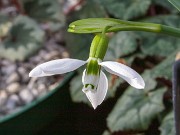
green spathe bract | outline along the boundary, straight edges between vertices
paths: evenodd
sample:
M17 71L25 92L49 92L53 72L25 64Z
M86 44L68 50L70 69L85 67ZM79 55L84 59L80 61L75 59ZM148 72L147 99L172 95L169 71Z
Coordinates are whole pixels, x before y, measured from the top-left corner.
M136 22L131 21L127 21L111 18L90 18L86 19L78 20L76 21L71 23L69 26L68 32L77 33L99 33L103 32L106 27L111 27L104 32L109 32L126 31L142 31L156 33L160 33L178 37L180 37L180 29L171 27L165 25L152 23Z

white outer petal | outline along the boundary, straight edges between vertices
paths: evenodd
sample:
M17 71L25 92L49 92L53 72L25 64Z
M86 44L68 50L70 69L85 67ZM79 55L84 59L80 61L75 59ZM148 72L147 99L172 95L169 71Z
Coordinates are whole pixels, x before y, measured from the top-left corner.
M37 77L48 76L58 74L63 74L74 70L78 68L88 62L84 61L75 59L64 58L66 59L51 60L53 61L46 62L42 64L41 64L36 67L29 73L29 77Z
M86 68L83 72L82 77L82 82L84 86L85 75L86 73Z
M135 71L129 67L120 63L116 62L109 61L105 62L99 63L99 65L103 66L107 71L120 77L127 81L130 85L138 89L144 89L145 85L143 78Z
M106 76L101 70L100 77L98 87L97 86L97 91L93 92L95 91L91 92L93 91L89 91L85 93L87 97L91 103L94 109L96 109L96 107L102 103L105 98L106 94L107 94L108 86L108 81Z

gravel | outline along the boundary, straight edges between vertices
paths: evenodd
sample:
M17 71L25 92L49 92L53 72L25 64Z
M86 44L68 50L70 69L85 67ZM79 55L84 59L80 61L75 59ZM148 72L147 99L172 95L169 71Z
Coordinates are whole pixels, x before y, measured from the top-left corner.
M13 62L6 59L0 59L0 118L5 116L6 115L14 112L17 111L27 104L33 101L46 94L55 88L63 78L63 76L62 75L46 77L36 78L29 78L28 74L35 66L39 64L50 60L62 58L69 57L69 56L68 52L64 49L64 47L53 42L49 41L39 52L24 62L18 62L20 61Z

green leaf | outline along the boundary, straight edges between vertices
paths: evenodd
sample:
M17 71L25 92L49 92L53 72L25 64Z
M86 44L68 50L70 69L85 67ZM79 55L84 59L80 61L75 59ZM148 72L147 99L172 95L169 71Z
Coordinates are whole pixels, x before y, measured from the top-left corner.
M165 8L166 9L167 9L172 13L177 13L178 12L177 9L175 9L173 5L172 5L166 0L150 0L153 2L151 3L157 6L161 6Z
M166 89L165 88L161 88L155 91L149 92L147 92L143 90L138 90L131 87L130 87L117 102L112 111L107 118L107 125L111 132L121 131L132 130L146 130L150 124L153 118L159 113L164 110L163 99L163 95Z
M179 48L180 48L180 39L176 38L170 37L159 35L152 35L150 33L148 38L147 36L142 39L142 43L141 47L142 51L145 55L149 55L154 56L152 55L161 56L167 56L167 54L170 54ZM152 38L149 38L150 37Z
M167 0L173 5L180 11L180 1L178 0Z
M124 58L125 62L126 60L127 65L131 65L132 63L135 59L136 58L138 58L145 59L146 55L139 51L136 52L131 55Z
M161 15L155 16L141 20L144 22L148 22L162 24L167 25L172 27L176 27L179 28L180 26L180 21L179 23L180 16L179 15L175 15L171 14L172 15Z
M82 81L82 75L83 74L79 75L74 78L73 79L70 84L70 91L71 97L73 102L80 102L87 103L90 107L90 102L88 102L88 100L86 96L82 91L83 86Z
M87 60L89 55L89 51L91 43L91 42L93 38L91 35L79 35L75 34L67 33L65 37L66 39L65 38L67 46L67 47L71 55L71 57L78 59L85 60Z
M18 16L14 21L12 26L9 32L9 36L3 41L0 47L0 57L9 58L7 59L14 60L23 60L27 58L31 55L33 54L42 47L43 40L44 38L44 32L39 28L37 23L33 20L25 16Z
M176 49L173 53L169 54L166 59L165 59L160 63L153 68L148 70L144 70L146 71L142 74L142 76L144 80L146 85L145 87L147 91L152 90L157 86L157 83L156 78L164 78L170 80L171 80L172 76L172 66L175 59L175 57L177 53L180 50ZM135 54L128 58L128 64L130 65L135 57L144 57L146 56L140 53L135 53Z
M74 12L74 15L73 13L75 19L77 20L78 19L93 18L101 17L105 17L106 15L106 13L103 7L95 0L89 0L91 1L86 1L85 5L83 5L82 9L76 12Z
M110 131L105 130L107 131L104 131L102 135L110 135L112 134L108 132Z
M172 110L169 114L166 114L168 115L164 117L166 118L164 118L160 127L161 135L175 135L175 129L174 118L174 114Z
M136 33L132 32L118 32L117 34L113 36L110 40L108 49L106 54L105 59L108 60L118 59L118 58L129 54L135 52L138 46L138 42L137 41L140 37Z
M134 18L145 15L151 3L151 1L149 0L123 0L119 1L115 0L100 0L100 1L104 7L108 10L109 14L115 16L113 17L119 18L125 20L131 19Z
M41 21L50 21L48 20L55 21L59 21L63 23L65 22L65 18L62 11L62 7L58 1L56 0L31 0L29 1L24 1L24 8L27 15L28 13L28 15L36 20Z
M172 67L176 54L179 51L177 50L171 54L164 60L159 64L152 69L150 70L146 70L142 75L142 76L145 81L145 85L146 83L145 89L149 91L150 90L154 89L155 88L157 84L156 79L158 77L167 78L165 79L171 80L172 76Z

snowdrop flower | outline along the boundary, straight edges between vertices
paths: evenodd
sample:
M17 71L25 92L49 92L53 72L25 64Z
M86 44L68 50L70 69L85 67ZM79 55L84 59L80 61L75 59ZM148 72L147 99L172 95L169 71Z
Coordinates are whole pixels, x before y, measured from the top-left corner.
M54 60L41 64L34 68L29 74L30 77L36 77L49 76L57 74L62 74L73 71L82 66L86 64L87 64L87 66L83 73L82 78L83 87L82 90L84 92L91 103L94 109L96 109L96 107L102 103L105 98L108 88L108 81L106 76L102 70L101 69L102 66L106 71L110 73L118 76L122 78L127 81L130 85L138 89L143 89L145 86L144 80L142 78L137 72L130 68L125 65L121 64L117 62L109 61L102 62L103 59L107 50L108 44L108 37L104 34L97 34L94 38L91 45L89 57L87 61L80 60L76 59L69 59L69 58Z

